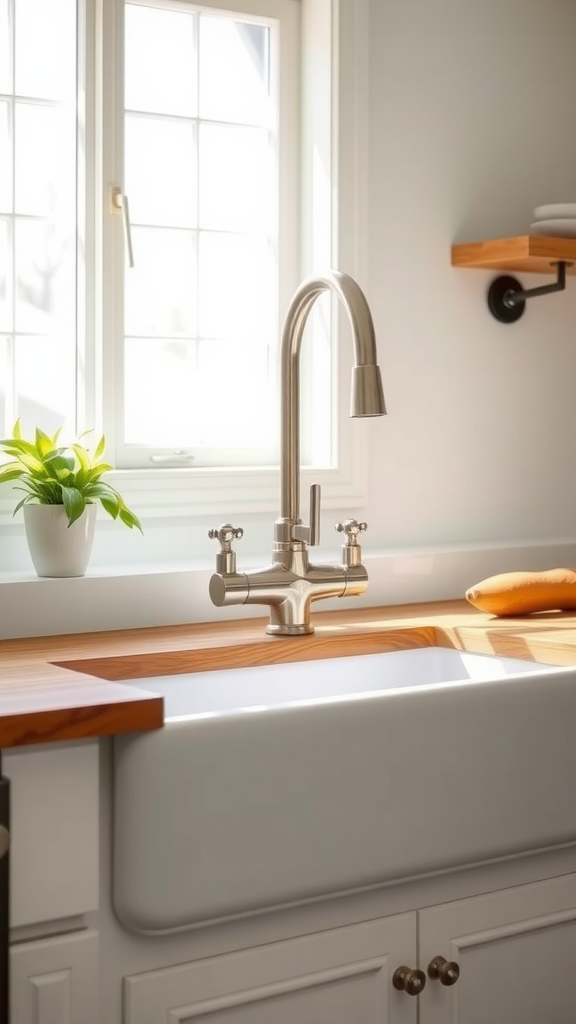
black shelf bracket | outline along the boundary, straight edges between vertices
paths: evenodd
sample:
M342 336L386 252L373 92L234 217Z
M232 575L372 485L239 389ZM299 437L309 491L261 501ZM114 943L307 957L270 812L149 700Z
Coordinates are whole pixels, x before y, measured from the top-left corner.
M526 301L531 298L547 295L565 290L566 284L566 268L573 266L571 262L559 261L549 264L557 267L557 280L554 284L537 287L532 289L524 290L516 278L506 275L496 278L490 285L487 296L488 306L492 315L501 323L512 323L518 320L524 312Z

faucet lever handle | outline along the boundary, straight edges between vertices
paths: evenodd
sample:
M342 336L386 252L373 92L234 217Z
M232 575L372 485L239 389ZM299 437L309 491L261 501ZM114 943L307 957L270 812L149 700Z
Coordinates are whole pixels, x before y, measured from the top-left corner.
M319 484L312 484L310 488L310 525L307 527L301 524L294 525L292 533L293 539L303 541L310 546L318 546L320 537L321 488Z
M342 553L342 564L349 567L361 564L361 548L358 537L361 532L365 532L367 528L367 522L359 522L354 519L348 519L343 522L339 522L335 524L336 531L345 534L345 539L341 547Z
M217 555L216 560L216 571L219 573L236 573L236 555L232 548L232 541L235 539L241 539L244 532L241 527L233 527L229 522L216 528L210 529L208 532L209 539L217 539L220 544L220 550Z
M321 500L321 488L319 484L312 484L310 488L310 535L309 546L318 546L320 539L320 522Z

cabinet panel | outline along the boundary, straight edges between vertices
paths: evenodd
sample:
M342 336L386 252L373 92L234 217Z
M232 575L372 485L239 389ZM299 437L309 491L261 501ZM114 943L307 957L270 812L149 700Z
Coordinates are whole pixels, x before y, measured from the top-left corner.
M10 958L11 982L11 1024L100 1024L98 1005L99 986L98 937L95 932L87 931L71 935L17 945L12 948Z
M124 982L124 1024L262 1024L292 1024L300 1020L310 1024L401 1024L416 1024L417 1000L395 990L391 983L392 972L401 964L416 965L416 916L412 913L255 948L198 962L127 977Z
M430 979L420 998L420 1024L543 1024L564 1024L574 1018L574 972L576 964L576 875L570 875L425 910L419 913L420 967L424 970L435 955L459 962L461 972L458 983L449 989Z
M3 754L3 772L11 781L11 927L15 927L79 915L98 908L99 770L99 748L96 740L62 745L16 748Z

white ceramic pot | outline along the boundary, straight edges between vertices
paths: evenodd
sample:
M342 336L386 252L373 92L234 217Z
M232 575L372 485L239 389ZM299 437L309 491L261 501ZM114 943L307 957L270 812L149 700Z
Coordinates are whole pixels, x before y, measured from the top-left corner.
M82 516L69 527L67 516L63 505L44 505L29 503L23 507L26 536L33 564L39 577L76 577L85 575L92 548L96 515L96 503L88 504Z

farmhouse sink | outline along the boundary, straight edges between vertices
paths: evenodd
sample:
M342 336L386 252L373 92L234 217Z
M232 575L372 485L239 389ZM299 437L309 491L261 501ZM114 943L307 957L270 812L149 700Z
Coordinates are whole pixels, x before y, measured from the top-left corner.
M576 767L573 724L576 720L576 670L433 647L247 669L191 673L133 681L165 697L165 728L155 733L114 737L114 904L119 917L131 929L145 933L168 933L227 917L263 912L270 907L394 882L576 840L573 789Z

